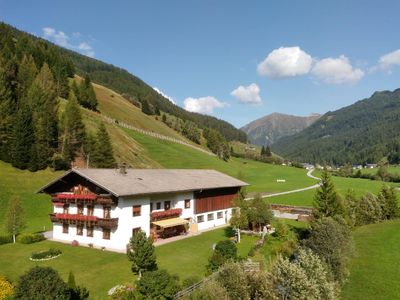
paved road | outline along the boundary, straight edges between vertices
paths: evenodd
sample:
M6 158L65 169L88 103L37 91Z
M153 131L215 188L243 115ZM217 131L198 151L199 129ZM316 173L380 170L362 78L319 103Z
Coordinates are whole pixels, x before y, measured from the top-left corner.
M318 183L311 186L303 188L293 190L282 192L264 195L260 196L263 198L266 198L278 196L282 195L295 193L304 191L317 188L320 186L320 183ZM311 178L318 180L320 180L321 179L315 176L311 174L315 169L313 168L308 171L306 175ZM244 200L250 200L254 198L252 197L249 197Z

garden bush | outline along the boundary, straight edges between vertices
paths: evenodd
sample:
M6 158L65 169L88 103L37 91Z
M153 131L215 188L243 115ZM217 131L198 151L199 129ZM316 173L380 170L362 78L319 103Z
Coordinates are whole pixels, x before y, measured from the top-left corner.
M6 299L12 295L14 291L14 288L10 281L8 281L5 277L1 276L0 277L0 300Z
M30 233L32 234L26 233L24 234L22 234L17 237L17 242L21 243L22 244L30 244L38 242L45 240L45 238L43 234L35 233Z
M44 251L36 252L32 253L31 258L33 260L37 260L48 259L53 258L61 254L62 252L62 251L58 249L54 249L52 248L46 251Z
M1 235L0 238L0 245L10 243L12 243L13 239L12 240L12 235Z

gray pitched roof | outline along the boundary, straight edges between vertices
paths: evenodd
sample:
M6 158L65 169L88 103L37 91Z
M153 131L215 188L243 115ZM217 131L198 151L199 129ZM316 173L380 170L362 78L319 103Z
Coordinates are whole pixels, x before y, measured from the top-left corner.
M141 195L147 194L166 193L201 190L220 188L237 187L246 186L249 184L217 171L213 170L174 169L126 169L126 174L121 174L118 169L73 169L57 179L40 189L39 192L43 191L72 172L76 173L108 191L116 196Z

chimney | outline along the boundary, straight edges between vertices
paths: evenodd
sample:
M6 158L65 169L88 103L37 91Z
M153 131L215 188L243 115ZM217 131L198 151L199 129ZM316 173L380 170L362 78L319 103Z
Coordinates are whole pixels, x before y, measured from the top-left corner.
M127 167L126 163L121 163L119 168L120 174L124 174L123 175L127 174Z

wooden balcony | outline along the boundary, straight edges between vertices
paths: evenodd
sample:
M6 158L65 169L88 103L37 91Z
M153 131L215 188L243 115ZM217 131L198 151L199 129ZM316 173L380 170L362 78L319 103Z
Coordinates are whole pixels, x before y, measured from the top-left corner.
M50 216L51 221L57 223L80 224L90 224L90 225L102 227L102 228L113 229L118 227L118 218L100 218L95 216L91 216L75 214L52 213Z
M113 229L118 227L118 218L97 218L97 222L96 225L100 227L109 229Z
M52 200L53 204L55 204L59 205L62 203L69 204L86 203L86 204L90 203L104 205L114 205L116 204L116 200L114 200L112 195L108 194L102 194L98 195L94 194L81 194L63 193L59 193L57 194L53 194L52 196Z

